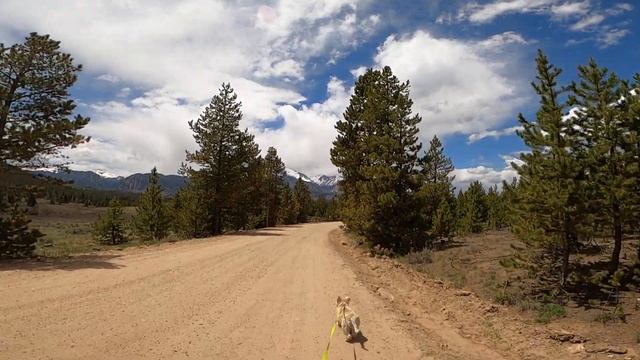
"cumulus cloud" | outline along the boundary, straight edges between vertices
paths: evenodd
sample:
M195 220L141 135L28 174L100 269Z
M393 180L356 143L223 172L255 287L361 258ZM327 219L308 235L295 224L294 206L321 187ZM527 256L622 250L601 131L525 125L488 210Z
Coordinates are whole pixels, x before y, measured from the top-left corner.
M469 168L463 168L455 169L452 173L455 177L453 185L459 190L466 190L472 181L480 181L486 189L487 188L497 185L500 189L503 181L511 182L515 178L519 178L519 176L511 164L514 163L520 165L524 162L512 155L503 155L502 158L505 164L505 166L501 169L496 169L484 166L480 166Z
M283 126L276 129L267 128L259 129L252 129L256 136L256 140L263 150L272 145L276 148L289 168L300 170L308 174L320 174L335 175L337 171L330 161L330 151L332 143L336 136L335 124L340 118L348 103L351 90L345 86L344 82L336 78L331 78L327 86L327 99L321 103L315 103L309 106L304 105L298 108L290 105L284 105L278 109L279 116L283 121Z
M507 118L517 112L516 109L526 101L528 95L522 92L528 90L525 81L505 72L505 67L501 59L504 42L501 38L514 39L519 37L514 34L510 34L478 43L444 38L437 38L423 31L418 31L408 36L400 37L391 36L381 45L375 58L375 62L378 67L389 65L397 76L402 80L410 79L411 85L411 96L414 101L414 111L420 113L423 119L421 126L421 136L424 141L434 134L443 135L458 133L473 133L497 127Z
M223 82L231 82L243 104L244 119L243 126L258 130L278 116L291 120L296 112L303 114L316 111L316 105L299 106L305 99L295 87L295 83L304 79L307 68L345 55L373 34L381 20L378 15L366 12L360 0L278 0L266 4L256 0L243 1L241 6L222 1L192 0L175 2L141 1L42 2L34 0L8 0L0 2L0 38L7 42L22 41L16 35L36 31L50 34L54 39L62 41L63 49L73 54L74 58L85 65L85 71L98 80L122 84L113 101L90 104L82 109L93 121L82 132L93 137L93 141L69 153L77 167L90 168L93 162L97 168L106 168L107 162L115 173L145 171L154 163L162 172L174 172L184 157L184 149L194 146L186 122L195 118ZM145 91L144 95L129 101L132 88Z

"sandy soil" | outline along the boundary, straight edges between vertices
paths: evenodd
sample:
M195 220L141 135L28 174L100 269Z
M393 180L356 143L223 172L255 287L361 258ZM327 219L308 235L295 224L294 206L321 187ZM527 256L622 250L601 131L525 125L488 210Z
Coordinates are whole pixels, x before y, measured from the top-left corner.
M590 359L604 356L584 353L570 354L566 349L571 345L549 341L547 331L525 325L472 294L459 294L447 285L428 280L391 260L365 257L359 249L346 246L337 222L267 229L255 232L81 256L64 261L7 263L0 265L0 359L319 359L326 345L333 320L337 295L351 295L353 308L360 314L366 343L347 344L339 331L334 335L329 359L352 360L355 352L357 359ZM618 358L635 358L630 352Z
M334 335L329 359L353 359L354 348L359 359L421 359L423 355L418 344L404 332L402 320L357 281L355 276L329 244L328 233L338 227L338 222L261 230L254 233L197 240L91 256L81 256L65 261L37 263L13 263L0 265L0 359L319 359L324 349L333 320L335 299L340 294L351 295L355 309L361 313L363 333L369 340L363 345L346 343L341 332Z

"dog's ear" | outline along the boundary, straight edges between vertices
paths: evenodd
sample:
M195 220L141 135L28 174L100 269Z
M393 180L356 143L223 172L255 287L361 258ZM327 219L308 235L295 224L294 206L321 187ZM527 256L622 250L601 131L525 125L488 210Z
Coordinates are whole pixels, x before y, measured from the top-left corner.
M339 295L336 301L336 305L339 305L342 301L342 299Z
M349 304L351 299L350 298L349 296L345 296L344 300L346 304Z

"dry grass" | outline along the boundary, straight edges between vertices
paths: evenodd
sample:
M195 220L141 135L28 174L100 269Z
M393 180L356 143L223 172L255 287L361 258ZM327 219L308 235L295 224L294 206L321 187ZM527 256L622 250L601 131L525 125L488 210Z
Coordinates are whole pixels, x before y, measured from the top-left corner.
M96 243L92 236L92 227L94 222L105 212L107 208L93 207L86 207L81 204L71 204L51 205L45 200L39 200L38 215L30 215L31 221L30 227L39 229L46 236L39 240L35 251L36 255L46 257L62 257L80 253L86 253L110 248ZM125 208L125 214L131 216L135 211L134 207ZM135 241L126 245L136 245Z

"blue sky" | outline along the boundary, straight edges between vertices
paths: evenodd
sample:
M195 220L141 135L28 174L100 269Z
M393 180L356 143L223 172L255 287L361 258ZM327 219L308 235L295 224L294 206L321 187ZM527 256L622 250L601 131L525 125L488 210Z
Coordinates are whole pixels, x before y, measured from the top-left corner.
M184 150L195 147L186 122L197 117L223 81L230 81L243 102L244 126L248 127L263 150L274 145L289 167L311 175L336 174L328 155L335 132L333 126L344 112L356 76L365 68L389 65L401 80L411 80L414 111L422 114L421 141L426 145L433 134L441 137L454 164L459 185L477 178L489 185L515 176L507 163L525 147L514 133L519 111L532 119L538 104L529 84L534 75L534 56L539 47L564 71L563 82L575 80L576 68L591 57L627 79L640 69L640 41L637 33L640 11L637 4L629 1L567 0L444 1L434 0L383 2L349 0L211 1L207 0L165 1L3 1L0 5L0 41L8 45L19 41L30 31L50 34L85 67L72 93L79 103L78 111L93 118L84 132L94 138L88 145L66 152L77 169L101 170L120 175L148 170L155 165L163 173L175 173L184 157Z

